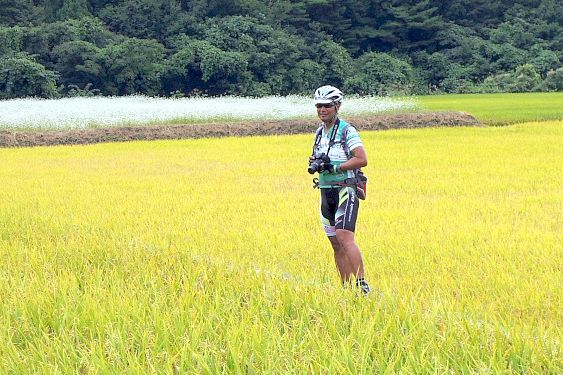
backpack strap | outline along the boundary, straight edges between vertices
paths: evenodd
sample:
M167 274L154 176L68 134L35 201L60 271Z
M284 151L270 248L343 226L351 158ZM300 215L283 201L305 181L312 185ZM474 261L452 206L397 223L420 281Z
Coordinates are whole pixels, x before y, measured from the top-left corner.
M341 133L341 137L340 141L343 149L346 155L347 159L351 159L350 158L351 153L347 145L346 139L348 134L349 129L352 128L356 129L352 124L346 123L345 124ZM357 179L359 175L363 176L363 173L360 168L353 171L356 179Z
M346 140L349 128L352 125L348 123L345 123L345 125L342 130L340 142L347 158L348 160L350 157L350 151L347 145L347 144Z

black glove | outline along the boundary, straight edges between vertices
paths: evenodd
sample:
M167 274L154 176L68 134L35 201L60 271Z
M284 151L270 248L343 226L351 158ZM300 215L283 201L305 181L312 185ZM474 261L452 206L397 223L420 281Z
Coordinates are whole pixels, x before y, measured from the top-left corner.
M320 169L322 171L326 171L330 173L333 173L335 170L335 168L333 164L331 163L322 163Z

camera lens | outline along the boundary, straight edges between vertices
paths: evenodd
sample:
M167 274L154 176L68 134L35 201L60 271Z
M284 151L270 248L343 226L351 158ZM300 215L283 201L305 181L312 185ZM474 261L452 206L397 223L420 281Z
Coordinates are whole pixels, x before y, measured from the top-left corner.
M308 172L309 174L313 174L318 171L318 170L320 166L320 161L317 159L315 159L315 160L311 162L308 168Z
M317 168L317 164L315 163L313 164L311 164L308 168L308 173L310 174L314 174L316 172Z

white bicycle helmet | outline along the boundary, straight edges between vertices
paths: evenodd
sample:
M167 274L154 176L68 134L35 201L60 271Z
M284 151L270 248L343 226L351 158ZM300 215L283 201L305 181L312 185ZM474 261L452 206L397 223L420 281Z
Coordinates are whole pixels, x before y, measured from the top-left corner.
M333 103L337 104L342 102L343 98L343 93L337 88L333 86L329 85L324 85L326 86L319 87L315 92L314 96L314 100L315 104L324 104Z

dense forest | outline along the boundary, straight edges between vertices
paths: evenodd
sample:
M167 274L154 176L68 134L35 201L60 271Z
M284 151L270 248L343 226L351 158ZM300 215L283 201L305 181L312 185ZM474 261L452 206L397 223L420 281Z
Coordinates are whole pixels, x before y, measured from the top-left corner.
M0 0L0 99L33 96L44 97L143 94L153 96L239 95L256 96L309 93L317 86L327 83L339 86L347 93L386 95L489 92L563 91L563 2L559 0L300 0Z

